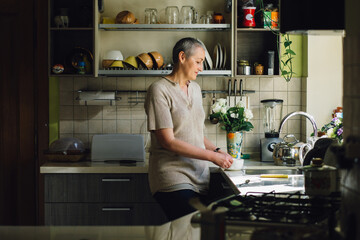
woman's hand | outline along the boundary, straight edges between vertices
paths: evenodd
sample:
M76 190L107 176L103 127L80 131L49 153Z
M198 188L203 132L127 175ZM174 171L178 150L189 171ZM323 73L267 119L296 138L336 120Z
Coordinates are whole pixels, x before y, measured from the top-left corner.
M233 158L228 153L223 151L220 151L216 153L215 160L212 162L222 168L227 168L231 167L231 166L233 162Z

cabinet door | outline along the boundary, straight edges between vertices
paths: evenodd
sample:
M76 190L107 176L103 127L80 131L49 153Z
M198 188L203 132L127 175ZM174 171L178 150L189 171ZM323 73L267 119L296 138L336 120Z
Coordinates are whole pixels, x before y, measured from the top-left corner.
M45 202L88 202L86 203L95 202L155 202L150 192L147 176L147 174L47 174L45 177Z
M114 203L110 204L94 203L45 203L45 224L48 225L157 225L165 223L167 220L160 206L155 203Z

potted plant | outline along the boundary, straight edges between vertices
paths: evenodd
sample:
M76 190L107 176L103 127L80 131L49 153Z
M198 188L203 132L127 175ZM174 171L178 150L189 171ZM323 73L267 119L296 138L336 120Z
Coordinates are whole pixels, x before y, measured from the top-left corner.
M243 133L246 131L251 131L254 127L250 121L253 117L253 114L251 110L246 108L244 102L240 101L233 107L228 107L226 99L220 98L211 106L212 114L209 115L211 120L217 119L218 123L222 124L221 128L227 132L227 151L233 158L240 159L241 157L241 151L243 140Z

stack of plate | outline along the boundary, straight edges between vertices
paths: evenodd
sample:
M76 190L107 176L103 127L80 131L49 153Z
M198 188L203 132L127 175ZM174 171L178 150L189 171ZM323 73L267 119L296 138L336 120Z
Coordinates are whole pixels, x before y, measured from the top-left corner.
M222 70L220 69L225 69L226 61L226 50L225 46L221 46L221 44L220 43L216 43L218 44L214 47L213 54L213 63L214 61L213 69Z
M196 39L201 42L205 48L205 61L203 62L204 66L204 70L221 70L225 69L226 59L226 50L225 46L221 46L221 45L219 42L215 47L213 53L213 57L212 59L204 43L199 39Z

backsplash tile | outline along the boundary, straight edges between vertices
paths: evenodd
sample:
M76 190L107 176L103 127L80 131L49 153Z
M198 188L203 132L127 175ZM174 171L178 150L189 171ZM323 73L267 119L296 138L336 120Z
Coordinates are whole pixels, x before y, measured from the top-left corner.
M134 77L128 78L122 77L96 78L76 77L74 78L60 78L65 81L59 81L60 93L60 137L69 136L73 136L82 140L88 148L91 146L92 137L94 134L119 133L127 133L140 134L144 135L145 139L149 139L149 133L147 132L146 117L143 104L145 93L131 93L126 91L133 90L145 90L159 77ZM306 82L299 78L293 78L294 82L287 83L283 78L277 76L271 77L256 77L252 76L248 77L237 78L239 83L242 78L244 90L254 90L256 93L248 93L254 117L252 122L255 127L253 131L245 133L244 142L244 152L259 152L259 142L263 135L263 122L261 112L263 107L259 100L276 98L284 100L283 115L292 111L297 111L301 109L304 102L302 98L302 87ZM117 98L121 99L116 102L116 106L80 106L76 99L78 90L118 90ZM222 130L218 124L211 124L209 120L205 120L205 135L215 144L221 148L226 149L226 132ZM227 91L228 81L229 78L223 77L215 77L201 76L196 80L203 90L220 90ZM294 118L285 124L281 135L284 136L288 131L300 137L302 128L300 118ZM213 94L207 93L203 99L204 111L208 117L213 98ZM216 93L215 98L225 98L228 93Z

